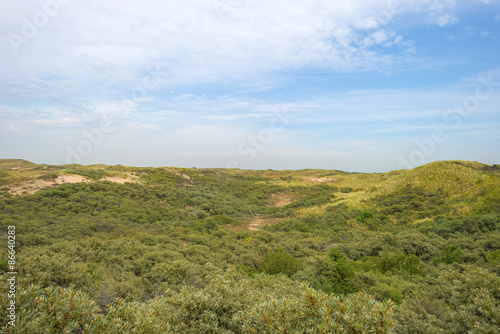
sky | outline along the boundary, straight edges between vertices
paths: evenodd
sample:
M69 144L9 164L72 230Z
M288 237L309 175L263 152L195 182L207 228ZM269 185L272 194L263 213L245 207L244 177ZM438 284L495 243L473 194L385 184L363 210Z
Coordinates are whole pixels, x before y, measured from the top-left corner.
M261 169L333 169L357 172L378 172L415 167L437 160L469 160L492 164L500 162L500 0L423 0L418 1L326 0L145 0L141 1L117 0L0 0L0 158L17 158L45 164L119 164L133 166L159 166Z

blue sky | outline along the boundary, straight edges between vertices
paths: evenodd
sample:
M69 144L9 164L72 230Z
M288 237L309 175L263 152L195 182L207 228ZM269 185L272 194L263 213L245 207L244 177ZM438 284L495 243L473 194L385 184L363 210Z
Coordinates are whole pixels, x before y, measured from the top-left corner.
M140 166L231 167L250 169L286 169L319 168L377 172L413 167L437 160L460 159L492 164L500 161L500 0L367 1L203 0L142 1L54 0L27 1L3 0L0 22L0 158L20 158L47 164L98 163Z

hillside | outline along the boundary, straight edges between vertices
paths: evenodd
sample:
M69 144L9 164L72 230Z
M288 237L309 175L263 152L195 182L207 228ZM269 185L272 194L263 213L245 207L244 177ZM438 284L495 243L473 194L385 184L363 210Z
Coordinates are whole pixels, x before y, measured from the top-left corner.
M317 328L317 332L442 333L465 332L478 326L493 334L500 321L499 314L500 232L500 166L463 161L440 161L412 169L380 173L352 173L336 170L265 170L160 168L95 165L39 165L24 160L0 159L0 205L1 259L7 259L9 226L15 226L18 294L18 330L23 333L59 332L114 333L302 333L308 328ZM3 279L8 277L8 260L0 260ZM7 291L2 291L2 305L7 305ZM458 289L458 284L469 284L467 291ZM341 303L346 312L337 313Z
M431 163L411 170L401 170L381 174L367 173L350 173L334 170L293 170L277 171L272 170L258 171L252 170L164 168L146 168L98 165L82 166L77 164L61 166L38 165L23 160L5 159L0 161L0 196L7 197L14 195L26 196L31 195L42 189L57 187L69 183L93 183L107 181L121 184L128 183L140 184L148 187L163 184L167 181L181 185L196 188L198 184L205 184L210 177L212 183L220 182L230 184L235 180L244 178L255 187L261 185L267 194L266 206L291 208L295 217L313 213L320 213L330 206L345 204L352 208L371 210L378 210L381 198L404 196L403 192L419 192L422 197L424 193L434 194L444 199L451 215L480 211L498 196L500 188L499 167L482 164L477 162L455 161L443 161ZM248 221L251 217L246 216L244 220ZM303 203L309 199L310 203Z

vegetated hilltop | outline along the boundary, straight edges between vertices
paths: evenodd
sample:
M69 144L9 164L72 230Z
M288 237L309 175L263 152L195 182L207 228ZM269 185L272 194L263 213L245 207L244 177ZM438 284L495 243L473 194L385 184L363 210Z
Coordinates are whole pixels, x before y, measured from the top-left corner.
M18 291L17 329L19 333L65 332L102 333L343 333L458 333L470 331L494 333L500 324L499 298L500 246L500 167L465 161L440 161L412 169L380 173L351 173L335 170L266 170L158 168L74 164L61 166L39 165L24 160L0 159L0 243L7 245L8 226L15 226ZM9 247L1 246L0 266L3 279L7 279ZM2 285L0 306L2 314L7 314L7 285ZM2 318L0 328L9 333L16 333Z

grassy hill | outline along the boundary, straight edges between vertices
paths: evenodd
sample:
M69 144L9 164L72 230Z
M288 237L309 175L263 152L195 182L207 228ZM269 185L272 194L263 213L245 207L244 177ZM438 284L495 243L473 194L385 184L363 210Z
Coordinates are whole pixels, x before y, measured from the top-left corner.
M0 159L0 268L3 280L9 278L8 239L11 227L15 226L18 318L17 333L302 333L316 327L316 332L441 333L467 332L475 328L494 333L499 322L500 224L500 175L498 166L464 161L440 161L412 169L380 173L351 173L335 170L265 170L160 168L73 164L61 166L39 165L24 160ZM1 314L7 314L7 284L0 293ZM3 318L0 327L8 333L16 333Z
M475 198L486 189L491 190L498 189L500 182L499 175L500 167L492 166L476 162L460 161L439 161L409 170L401 170L384 173L350 173L334 170L286 170L282 171L268 170L205 169L192 169L167 167L158 169L164 170L171 174L197 178L208 173L214 173L228 177L237 176L264 180L285 188L324 186L338 189L352 188L347 193L355 192L357 196L349 195L343 195L346 200L356 202L359 197L364 199L382 194L393 193L405 187L410 187L422 189L426 191L437 191L449 197ZM137 167L94 165L84 166L76 164L59 166L39 165L24 160L12 159L0 159L0 181L3 188L25 186L38 180L49 180L57 177L71 174L84 176L86 181L94 181L105 180L110 177L122 178L126 181L131 180L131 173L140 177L135 180L143 182L148 172L155 169ZM362 193L370 193L368 197Z

